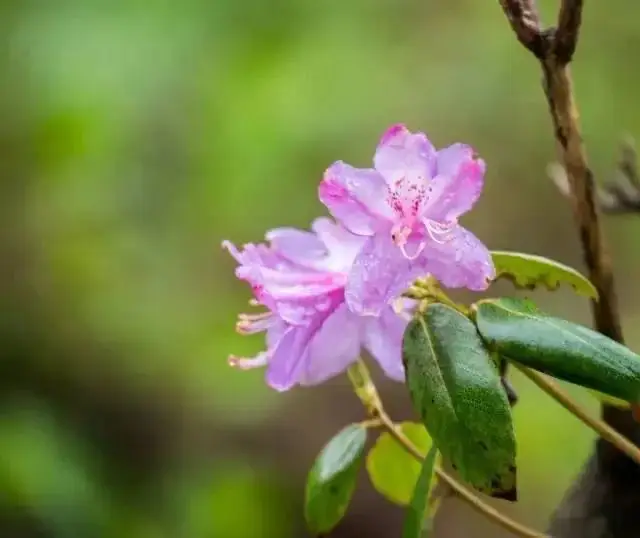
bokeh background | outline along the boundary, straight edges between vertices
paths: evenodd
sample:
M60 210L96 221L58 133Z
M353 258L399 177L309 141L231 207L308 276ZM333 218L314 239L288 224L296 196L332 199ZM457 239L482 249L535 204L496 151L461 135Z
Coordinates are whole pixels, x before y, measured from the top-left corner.
M474 145L488 163L485 193L465 223L494 249L517 249L553 257L583 268L569 207L544 174L555 150L536 63L515 41L496 1L460 0L111 0L26 0L0 3L0 355L0 537L5 538L281 538L305 536L301 507L305 474L324 442L345 424L363 416L345 378L321 387L279 394L265 387L262 371L238 372L226 366L228 353L254 354L263 340L234 334L235 313L246 309L250 290L234 279L232 259L219 248L224 237L239 243L260 240L267 228L284 225L305 227L323 211L315 191L324 168L338 158L359 166L369 165L378 136L393 122L426 131L439 147L460 140ZM588 3L574 73L590 160L600 180L612 172L621 135L640 133L639 80L636 51L640 45L640 3L630 0ZM524 522L542 528L589 451L592 435L522 378L513 377L522 399L515 410L522 500L516 506L495 503ZM640 263L640 218L610 216L606 221L629 344L640 350L637 274ZM350 513L332 537L398 537L403 512L374 493L364 472ZM502 536L498 530L455 502L448 502L437 524L440 537ZM532 294L544 309L589 324L588 303L564 290ZM412 418L404 387L380 379L381 392L395 418ZM556 1L539 2L548 22L553 18ZM598 406L587 394L571 389L592 411ZM499 284L493 293L514 293L508 284Z

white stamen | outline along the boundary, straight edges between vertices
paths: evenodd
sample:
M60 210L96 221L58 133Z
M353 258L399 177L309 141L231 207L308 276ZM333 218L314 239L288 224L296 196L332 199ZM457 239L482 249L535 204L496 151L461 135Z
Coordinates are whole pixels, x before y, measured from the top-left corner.
M455 222L443 223L427 219L424 222L427 232L432 240L439 244L444 244L452 239L452 233L455 228L456 224Z
M267 330L271 324L273 316L271 312L263 312L255 314L241 314L238 316L238 320L236 324L236 331L241 334L251 334Z
M229 356L228 361L229 365L240 369L245 370L266 366L268 362L268 355L265 351L253 358L239 357L232 355Z
M422 252L426 246L426 244L423 240L418 246L415 253L413 255L409 255L406 250L406 245L404 244L400 245L400 249L405 258L409 260L414 260L419 257Z

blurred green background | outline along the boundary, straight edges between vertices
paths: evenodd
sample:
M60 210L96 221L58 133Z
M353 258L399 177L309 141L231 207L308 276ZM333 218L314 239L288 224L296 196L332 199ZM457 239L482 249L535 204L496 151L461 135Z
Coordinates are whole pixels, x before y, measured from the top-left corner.
M517 249L550 256L582 269L581 258L569 207L544 174L555 148L536 63L514 40L496 1L458 0L128 0L25 0L0 4L0 220L0 398L0 537L5 538L281 538L305 536L301 505L306 472L323 443L344 424L363 415L344 378L322 387L278 394L264 386L262 371L238 372L226 366L228 353L251 354L263 347L261 337L244 338L234 334L235 313L245 310L250 291L233 277L233 262L219 247L224 237L239 243L260 240L266 228L286 225L305 227L322 211L315 192L323 170L337 158L365 167L382 132L396 121L426 132L439 147L459 140L473 144L488 163L487 186L478 207L464 222L494 249ZM631 0L588 3L574 72L585 137L594 169L601 179L612 171L621 134L640 132L639 77L635 52L640 44L640 4ZM514 378L522 398L515 411L519 441L521 502L504 510L541 529L589 451L592 435L522 378ZM640 350L637 274L640 263L640 219L613 217L606 221L629 344ZM364 472L350 513L332 537L398 537L403 511L374 494ZM451 500L437 522L440 537L501 536L497 530ZM589 324L587 302L566 291L533 294L543 309ZM381 379L381 391L396 418L412 417L403 387ZM557 2L539 2L550 22ZM597 407L587 394L571 389L591 410ZM508 285L499 284L494 293L513 293Z

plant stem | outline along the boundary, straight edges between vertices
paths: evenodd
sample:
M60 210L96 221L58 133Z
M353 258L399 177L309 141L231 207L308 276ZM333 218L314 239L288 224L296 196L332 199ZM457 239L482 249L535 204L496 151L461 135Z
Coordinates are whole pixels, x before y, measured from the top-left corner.
M451 490L474 509L505 529L513 533L518 536L530 538L549 538L548 536L520 524L506 516L490 505L486 503L472 492L466 488L441 468L436 467L435 471L439 479L446 483ZM416 459L421 462L424 458L424 456L404 433L400 428L396 426L387 414L383 411L379 409L379 417L383 426L396 441L410 454Z
M590 416L567 394L555 383L540 373L513 362L512 364L539 387L553 398L571 413L596 432L601 437L609 442L637 463L640 464L640 449L625 437L619 433L603 421Z

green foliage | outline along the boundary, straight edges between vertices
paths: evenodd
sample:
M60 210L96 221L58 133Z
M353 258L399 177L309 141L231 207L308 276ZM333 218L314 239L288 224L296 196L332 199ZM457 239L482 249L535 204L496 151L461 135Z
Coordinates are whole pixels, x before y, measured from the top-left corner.
M503 278L509 279L516 287L523 289L534 289L541 285L552 291L558 289L561 284L569 284L578 294L597 299L598 295L596 288L589 280L573 268L547 258L535 255L516 252L492 251L492 256L496 269L496 279Z
M425 457L419 477L415 487L408 511L405 518L403 529L402 538L427 538L430 533L432 523L431 518L433 514L428 512L429 519L425 522L425 517L432 492L434 483L433 479L437 454L437 449L434 444Z
M393 503L401 505L408 505L411 501L421 470L419 462L400 445L388 432L381 434L367 456L366 466L371 482L376 490ZM433 445L430 437L422 423L404 422L398 425L404 435L423 453L427 453Z
M640 357L626 347L599 333L566 320L549 316L538 310L532 302L520 299L505 298L481 301L474 305L476 323L479 331L490 347L503 356L555 377L626 401L637 402L640 398Z
M20 407L5 409L0 417L0 489L3 501L10 500L19 506L29 509L34 517L41 521L46 521L55 535L64 537L92 535L108 521L108 515L113 508L92 471L90 464L91 451L68 431L37 401L24 400L19 402Z
M333 437L323 449L314 464L308 476L305 494L305 516L309 529L316 534L322 534L329 531L339 523L346 511L354 491L356 483L357 474L363 459L367 433L366 428L359 424L353 424L346 427Z
M442 304L431 304L407 326L403 344L403 358L407 373L407 381L412 401L441 453L459 472L462 478L479 490L492 496L516 501L516 447L510 408L496 366L471 320L452 308Z
M630 402L604 394L598 391L590 389L589 392L602 403L623 409L627 409L631 407Z

